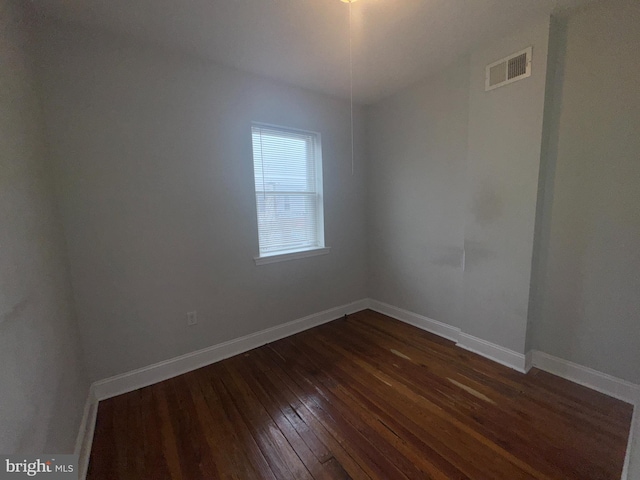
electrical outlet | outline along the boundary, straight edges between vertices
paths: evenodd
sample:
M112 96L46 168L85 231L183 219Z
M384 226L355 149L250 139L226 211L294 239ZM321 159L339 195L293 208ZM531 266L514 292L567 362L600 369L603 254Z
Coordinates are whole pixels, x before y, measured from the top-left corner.
M192 326L196 324L197 324L197 312L195 311L191 311L193 312L187 312L187 322L188 326Z

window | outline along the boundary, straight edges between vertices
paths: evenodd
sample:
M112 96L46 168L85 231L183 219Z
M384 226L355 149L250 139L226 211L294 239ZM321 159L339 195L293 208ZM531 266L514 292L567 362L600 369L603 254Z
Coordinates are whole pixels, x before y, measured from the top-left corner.
M254 173L259 240L259 257L255 259L258 264L329 252L324 246L321 151L319 134L278 127L254 124L252 130Z

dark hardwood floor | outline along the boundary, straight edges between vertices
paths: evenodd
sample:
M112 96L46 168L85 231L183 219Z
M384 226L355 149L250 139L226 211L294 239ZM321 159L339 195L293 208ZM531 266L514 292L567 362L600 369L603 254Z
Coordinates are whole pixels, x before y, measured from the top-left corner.
M620 479L632 410L632 406L533 368L526 376L456 347L453 343L377 313L367 310L158 384L100 402L88 478L93 479L377 479Z

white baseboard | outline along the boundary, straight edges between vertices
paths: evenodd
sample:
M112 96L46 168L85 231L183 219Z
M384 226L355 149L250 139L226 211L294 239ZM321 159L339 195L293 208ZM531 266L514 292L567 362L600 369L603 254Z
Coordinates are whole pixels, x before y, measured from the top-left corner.
M290 322L200 350L119 375L98 381L91 385L85 407L75 447L75 454L79 455L79 480L86 478L97 416L98 402L102 400L138 389L188 372L289 336L367 308L369 304L368 298L327 310Z
M640 428L640 386L574 363L537 351L530 351L525 355L465 333L458 328L400 308L371 299L364 299L349 304L337 307L242 337L96 382L92 385L87 399L74 452L79 455L79 478L83 480L86 476L97 414L98 401L135 390L182 374L334 320L346 314L351 314L368 308L447 339L454 341L455 345L526 374L532 366L556 375L635 405L634 415L623 472L622 480L634 480L640 477Z
M97 416L98 402L94 394L92 386L90 386L84 408L83 415L75 445L74 454L79 456L78 466L79 474L79 480L85 480L87 473L89 460Z
M458 343L456 345L464 349L478 354L496 362L511 368L522 373L527 373L525 355L506 348L471 335L461 332Z
M480 355L524 373L528 370L525 355L513 351L465 333L458 328L432 319L370 298L369 303L370 309L389 316L398 320L455 342L457 346Z
M558 376L634 405L634 411L628 442L621 480L636 480L640 478L640 386L618 378L595 370L548 354L540 351L533 351L533 366Z
M533 350L529 350L525 355L525 373L528 373L533 366Z
M334 320L346 314L350 314L368 308L369 303L367 298L349 304L333 308L296 320L235 339L167 360L145 367L95 382L92 387L97 400L102 400L148 386L208 365L232 356L237 355L269 343Z
M640 405L640 386L632 383L572 362L558 358L543 352L535 350L522 354L463 332L459 328L448 325L429 318L370 298L369 303L370 309L456 342L457 346L473 352L526 374L533 366L558 376L635 405Z
M578 364L558 358L540 351L532 350L524 355L467 334L459 329L418 314L371 299L368 304L370 309L456 342L458 346L526 374L533 366L540 369L634 405L634 411L621 480L640 480L640 386Z
M369 299L369 308L375 311L386 315L426 331L456 342L459 341L460 329L452 326L429 318L376 300Z
M640 393L640 386L618 378L548 354L540 351L533 351L533 366L553 374L613 397L635 405L638 400Z

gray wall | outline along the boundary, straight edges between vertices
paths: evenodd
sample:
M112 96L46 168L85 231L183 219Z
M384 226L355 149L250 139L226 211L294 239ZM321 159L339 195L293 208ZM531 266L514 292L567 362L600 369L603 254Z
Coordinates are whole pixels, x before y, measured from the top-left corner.
M0 453L26 453L43 452L72 453L89 385L82 364L78 331L73 311L60 222L53 204L51 187L48 182L47 157L44 147L40 112L28 53L31 42L27 34L28 17L20 1L0 0L0 329Z
M500 39L473 52L471 56L469 92L469 125L464 242L465 246L464 301L462 331L520 353L525 353L534 228L541 145L548 46L549 20L547 19L519 31L510 37ZM532 77L486 92L484 91L485 65L532 45Z
M535 348L554 355L636 383L640 382L640 66L636 60L640 49L640 2L612 1L578 12L559 24L552 46L557 50L557 74L553 85L556 108L547 110L551 140L545 153L554 175L544 194L544 216L538 246L541 252L537 270L539 283L533 330Z
M464 189L468 108L468 59L464 58L442 73L368 108L368 199L369 297L459 327L462 278L462 255L464 243Z
M361 111L356 108L356 169L352 177L349 102L278 84L180 54L126 40L55 25L44 29L40 62L49 139L56 166L57 189L67 239L76 304L91 380L101 379L254 332L366 297L365 262L364 183L361 155ZM252 120L316 131L322 134L325 205L325 236L330 255L259 266L253 264L258 248L250 127ZM199 325L187 328L186 311L197 310Z
M620 0L595 5L554 21L551 29L549 71L547 76L548 21L541 22L472 52L468 74L461 65L375 104L369 111L369 226L370 297L458 326L464 332L522 353L534 348L636 383L640 383L640 136L640 68L636 62L625 62L640 49L640 3ZM533 44L533 77L484 93L484 66L490 62ZM462 241L465 252L465 268L461 282L459 256ZM469 83L468 106L460 89L466 74ZM468 125L462 118L468 108Z
M549 22L546 18L513 35L477 49L444 72L378 103L368 109L368 189L369 293L372 298L461 328L464 332L524 354L525 346L543 116ZM484 91L485 65L533 44L533 73L531 77L489 92Z

